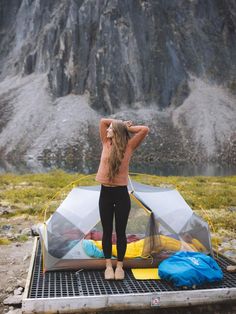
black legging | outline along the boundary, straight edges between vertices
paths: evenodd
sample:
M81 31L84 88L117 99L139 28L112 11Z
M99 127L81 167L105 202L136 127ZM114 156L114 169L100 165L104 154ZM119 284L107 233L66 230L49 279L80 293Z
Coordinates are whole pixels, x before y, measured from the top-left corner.
M99 208L102 226L103 228L103 234L102 243L104 255L106 259L110 259L112 251L112 241L113 219L115 213L115 224L117 240L117 261L123 261L125 254L127 245L126 232L125 234L129 214L131 205L130 199L128 191L127 186L108 187L102 185L100 194L99 203Z

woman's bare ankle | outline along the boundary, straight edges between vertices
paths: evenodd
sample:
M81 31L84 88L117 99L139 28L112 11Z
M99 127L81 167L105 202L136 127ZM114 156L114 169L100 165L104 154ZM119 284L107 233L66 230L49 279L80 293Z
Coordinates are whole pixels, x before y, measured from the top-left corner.
M117 267L123 268L123 261L117 261L117 263L116 267L119 268Z
M111 259L106 259L106 267L112 267L112 264Z

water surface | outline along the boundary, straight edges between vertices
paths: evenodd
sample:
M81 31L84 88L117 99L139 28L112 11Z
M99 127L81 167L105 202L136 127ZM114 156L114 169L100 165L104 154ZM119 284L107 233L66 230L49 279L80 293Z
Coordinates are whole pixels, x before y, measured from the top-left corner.
M141 173L145 173L153 175L164 176L227 176L236 175L236 165L227 164L211 163L194 164L186 162L172 163L173 162L160 163L145 163L133 164L133 166L131 161L130 172ZM90 161L90 163L82 168L76 161L70 164L64 163L56 164L44 163L36 161L23 162L19 162L12 164L3 160L0 160L0 173L10 172L18 174L31 173L38 173L47 172L51 170L57 169L61 169L65 171L74 173L75 172L84 173L88 174L97 172L99 161Z

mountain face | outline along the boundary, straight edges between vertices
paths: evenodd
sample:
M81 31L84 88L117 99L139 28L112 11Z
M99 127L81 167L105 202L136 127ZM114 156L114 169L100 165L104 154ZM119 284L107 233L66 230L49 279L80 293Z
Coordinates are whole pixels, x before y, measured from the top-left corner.
M0 150L1 158L13 162L23 159L31 163L39 159L41 163L58 164L67 167L77 164L79 169L88 170L98 163L100 151L98 129L100 116L109 116L133 120L136 123L147 123L152 131L134 159L136 163L143 159L148 162L185 160L194 162L217 161L236 164L236 2L232 0L224 1L216 0L75 0L0 0Z

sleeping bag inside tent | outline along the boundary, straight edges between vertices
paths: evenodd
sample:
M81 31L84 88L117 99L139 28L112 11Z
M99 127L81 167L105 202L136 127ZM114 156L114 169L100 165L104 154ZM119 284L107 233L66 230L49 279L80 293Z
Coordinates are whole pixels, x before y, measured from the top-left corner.
M213 255L208 224L195 214L176 189L162 188L147 185L132 181L128 188L131 200L131 209L126 231L127 237L127 248L124 263L124 267L138 268L151 267L157 267L158 263L164 259L179 251L183 251L200 252ZM73 188L61 204L45 223L40 225L39 232L43 254L44 271L64 269L101 269L105 267L104 258L101 241L102 237L102 229L100 221L98 204L100 192L100 185L98 186L81 186ZM112 252L114 263L117 255L116 246L115 226L112 238Z

